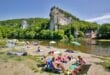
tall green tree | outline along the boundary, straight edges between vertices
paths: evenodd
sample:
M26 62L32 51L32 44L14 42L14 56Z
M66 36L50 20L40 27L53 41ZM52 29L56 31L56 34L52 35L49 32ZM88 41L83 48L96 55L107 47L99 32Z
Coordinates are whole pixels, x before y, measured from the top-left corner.
M104 24L100 26L99 30L97 36L98 34L98 38L109 39L110 39L110 24Z

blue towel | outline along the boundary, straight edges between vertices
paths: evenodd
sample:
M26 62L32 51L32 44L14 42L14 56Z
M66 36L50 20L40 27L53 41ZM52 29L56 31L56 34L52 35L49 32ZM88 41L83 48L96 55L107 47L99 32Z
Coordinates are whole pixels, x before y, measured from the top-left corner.
M77 69L77 65L73 64L69 67L70 70L74 70L76 67Z

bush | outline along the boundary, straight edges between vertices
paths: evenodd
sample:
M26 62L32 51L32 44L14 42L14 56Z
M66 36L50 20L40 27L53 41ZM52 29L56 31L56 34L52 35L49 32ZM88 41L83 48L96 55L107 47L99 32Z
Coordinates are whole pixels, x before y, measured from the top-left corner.
M73 35L69 35L68 39L69 37L69 41L73 41L74 40L74 36Z
M64 30L58 30L54 32L54 39L59 40L63 39L64 35Z
M77 36L81 37L84 37L84 33L81 31L79 31L79 35Z

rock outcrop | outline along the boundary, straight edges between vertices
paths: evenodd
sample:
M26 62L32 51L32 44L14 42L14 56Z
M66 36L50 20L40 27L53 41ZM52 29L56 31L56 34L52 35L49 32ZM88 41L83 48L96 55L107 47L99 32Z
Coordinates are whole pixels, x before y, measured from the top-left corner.
M26 20L22 20L21 27L22 29L26 29L28 26L28 24Z
M53 7L51 8L50 17L50 30L57 30L59 27L59 25L68 25L72 23L73 19L77 19L77 18L73 16L69 13L63 10L58 8L59 7Z

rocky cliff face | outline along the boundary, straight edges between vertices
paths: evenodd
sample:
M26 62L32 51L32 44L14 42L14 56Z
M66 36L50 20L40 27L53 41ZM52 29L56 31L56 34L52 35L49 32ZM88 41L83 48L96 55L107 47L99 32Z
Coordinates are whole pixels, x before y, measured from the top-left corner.
M28 26L28 24L26 20L22 20L21 27L22 29L26 29Z
M59 27L59 25L68 25L72 23L73 18L75 18L75 17L63 10L56 7L52 7L50 13L50 29L53 30L57 30ZM76 17L76 19L77 19L77 18Z

